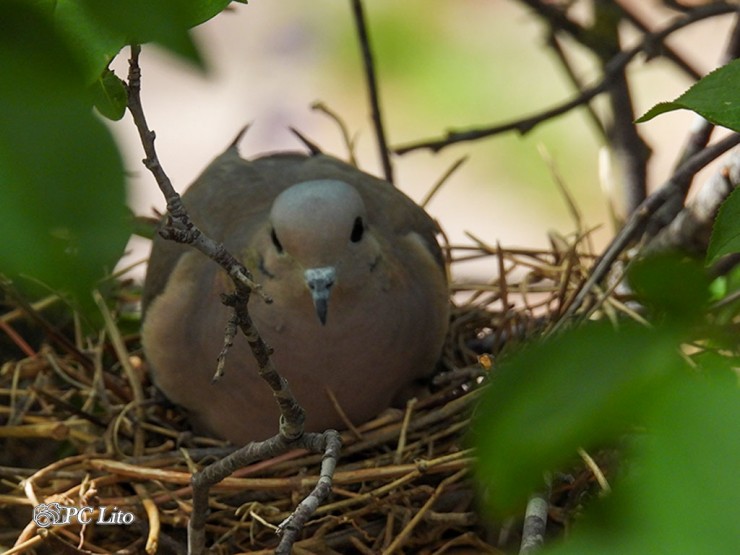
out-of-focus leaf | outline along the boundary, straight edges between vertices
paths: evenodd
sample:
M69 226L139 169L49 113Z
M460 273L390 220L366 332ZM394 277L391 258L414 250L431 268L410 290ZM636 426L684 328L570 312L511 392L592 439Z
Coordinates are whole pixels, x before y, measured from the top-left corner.
M125 33L100 25L88 12L79 0L56 0L54 4L53 15L55 27L71 47L83 67L85 82L91 85L99 80L111 61L126 43Z
M736 383L687 380L654 400L647 423L650 436L641 446L644 452L636 452L639 464L634 477L638 487L633 489L640 495L636 500L651 528L645 535L646 544L673 554L730 553L737 548L740 538L735 511L740 504L740 395Z
M648 408L646 422L647 432L635 448L630 461L631 471L624 481L616 483L613 494L573 529L570 540L545 553L552 555L642 555L648 553L668 553L679 555L735 553L740 539L737 528L736 509L740 502L740 474L737 469L740 458L740 394L735 383L702 381L686 377L653 399Z
M200 59L188 33L189 29L210 19L225 9L230 0L37 0L36 5L54 18L55 27L64 36L83 66L86 81L90 84L96 82L112 60L124 46L133 42L144 42L155 41L200 65Z
M717 217L714 223L712 234L707 252L706 263L711 264L715 262L721 257L726 255L740 252L740 190L736 189L730 195L723 203L720 207Z
M81 302L92 306L90 292L107 270L111 270L122 253L129 235L122 161L109 131L91 112L84 75L72 51L49 19L27 2L7 0L0 4L0 64L5 78L0 81L0 255L0 271L23 285L31 281L40 282L53 289L70 292Z
M736 346L736 332L733 322L740 313L740 276L740 267L736 266L724 275L717 277L712 283L710 289L712 302L722 301L720 305L716 305L712 311L713 322L718 326L726 326L725 328L732 337L732 344Z
M678 341L676 335L666 330L651 330L629 324L616 331L605 323L594 323L527 347L501 363L476 413L470 438L477 447L479 455L478 477L486 488L492 509L499 513L508 513L522 506L531 492L541 486L543 473L560 467L573 457L579 447L586 448L612 440L642 419L642 415L659 391L684 365L675 351Z
M663 102L656 105L635 121L639 122L645 122L660 114L679 109L688 109L696 112L711 122L740 132L740 78L740 59L736 59L726 65L712 72L696 83L683 94L671 102Z
M94 104L98 111L105 117L114 121L118 121L124 116L127 104L127 92L123 81L116 76L113 71L106 69L93 86L93 98Z
M228 5L230 0L77 0L98 24L113 34L124 36L124 43L141 43L155 41L176 53L202 66L202 61L189 33L189 29L217 15Z
M676 253L660 253L635 262L630 269L628 276L630 284L645 305L651 308L655 314L671 320L680 320L688 324L697 320L703 313L710 296L710 280L703 266L699 262Z

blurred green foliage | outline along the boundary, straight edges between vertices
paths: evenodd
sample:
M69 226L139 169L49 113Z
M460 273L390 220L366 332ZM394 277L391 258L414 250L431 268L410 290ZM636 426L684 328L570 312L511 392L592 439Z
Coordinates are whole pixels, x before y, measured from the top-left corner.
M740 503L740 394L737 371L740 352L736 330L740 309L738 302L727 302L713 310L708 303L732 299L740 289L738 270L711 282L703 264L676 254L661 254L634 261L627 278L650 322L647 326L631 321L591 322L557 335L534 341L501 359L475 418L470 437L480 452L477 474L493 512L501 517L521 510L531 492L543 488L545 474L567 466L579 448L595 450L605 446L622 446L627 463L611 494L592 503L568 539L547 552L561 554L613 553L642 555L646 553L699 554L735 553L740 541L734 510ZM740 64L734 62L704 78L673 103L660 104L641 119L646 120L668 110L688 107L720 125L738 130L738 103ZM739 198L736 191L723 205L715 224L706 263L711 264L722 256L740 252Z
M734 510L740 503L740 400L737 388L737 347L717 325L735 321L740 307L730 304L709 326L706 302L732 296L740 286L736 273L709 284L701 268L682 258L640 261L632 271L631 283L653 315L652 329L632 323L594 323L531 344L502 360L470 433L480 452L478 474L494 510L503 515L519 509L541 483L543 473L569 463L578 447L595 448L627 440L631 468L609 497L599 503L567 542L554 550L559 553L725 553L739 544ZM188 29L220 12L229 0L3 0L0 9L0 157L0 272L26 287L33 283L71 294L83 307L92 305L90 293L120 257L131 230L121 158L109 132L91 111L94 103L107 118L120 118L125 104L125 87L106 67L128 41L155 41L194 62L202 64ZM415 19L431 11L415 10L406 17L374 26L380 71L423 74L419 88L405 91L404 106L433 113L454 109L459 123L519 112L509 109L527 84L534 94L552 94L551 87L531 87L531 70L510 73L521 77L518 86L489 67L492 54L479 44L477 50L446 51L451 41L438 40L439 30ZM728 128L738 129L737 92L738 64L734 62L673 102L648 114L646 118L670 109L689 108ZM707 262L739 250L738 194L734 194L720 211ZM687 359L678 354L687 341L700 342L706 348ZM499 52L521 68L523 58ZM572 156L592 160L575 144ZM532 168L531 163L512 162L513 167ZM416 40L405 41L411 25Z
M740 252L740 219L740 191L736 188L721 206L716 219L707 253L707 263L711 264L715 262L720 258L729 254Z
M532 343L500 361L476 416L470 437L480 452L477 473L493 512L501 517L521 510L531 492L544 487L544 473L568 466L579 447L588 450L621 445L627 462L623 476L615 480L613 493L587 507L586 515L568 540L551 551L558 554L615 553L623 554L666 553L688 554L730 553L739 540L733 508L740 502L740 394L736 372L738 357L713 346L722 342L722 333L705 316L710 284L700 264L677 255L664 255L640 261L628 276L642 303L652 308L653 326L645 326L628 320L616 326L608 321L594 322ZM690 341L704 346L692 357L680 356L683 345Z
M72 48L59 33L50 19L27 3L10 1L0 4L0 63L5 76L0 85L0 233L3 239L0 249L0 270L26 290L31 282L40 283L49 288L70 293L85 306L92 307L90 292L98 280L111 270L123 251L129 234L122 161L108 130L93 114L83 71Z
M126 103L125 85L106 68L112 59L129 41L155 41L197 63L201 61L189 34L190 27L214 16L228 4L228 0L130 0L122 1L76 0L6 0L0 4L0 64L4 76L0 83L0 236L0 272L32 296L36 290L53 290L67 295L86 314L96 313L90 294L121 256L133 226L127 206L122 158L107 128L91 110L95 103L101 114L114 120L122 117Z

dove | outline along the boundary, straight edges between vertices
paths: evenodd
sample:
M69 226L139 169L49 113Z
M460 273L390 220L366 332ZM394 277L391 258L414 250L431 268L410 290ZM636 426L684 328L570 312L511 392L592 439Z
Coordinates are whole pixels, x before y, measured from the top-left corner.
M306 412L306 431L341 429L368 421L399 400L410 387L432 374L441 353L449 321L448 282L434 219L391 184L328 155L283 152L245 160L234 143L205 169L181 198L195 224L240 259L273 302L269 303L252 294L247 308L261 336L273 350L273 362ZM220 302L220 295L233 290L226 272L200 252L157 236L153 243L142 295L143 310L142 343L154 384L173 402L185 408L194 430L239 444L268 438L278 432L279 411L268 385L258 376L257 366L243 334L238 334L228 355L223 378L211 383L230 310Z

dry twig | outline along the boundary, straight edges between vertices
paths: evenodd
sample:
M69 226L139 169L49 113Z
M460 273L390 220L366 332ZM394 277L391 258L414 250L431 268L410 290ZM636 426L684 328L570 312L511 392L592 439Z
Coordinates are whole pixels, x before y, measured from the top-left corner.
M387 144L382 117L377 80L370 41L362 3L362 0L351 0L354 19L360 44L367 83L371 112L371 117L373 122L385 179L390 183L394 183L393 170L390 158L390 152Z
M271 388L281 411L279 434L264 442L254 442L197 472L192 476L193 494L193 511L188 528L189 554L198 555L205 550L205 523L210 488L239 467L258 459L268 458L291 448L300 447L319 450L331 464L327 463L314 492L297 508L295 514L280 531L284 533L278 552L288 553L297 533L296 527L300 527L319 503L326 497L331 486L331 474L336 463L340 444L339 435L331 429L323 434L304 434L305 413L293 396L285 379L277 373L270 357L271 351L259 334L248 312L247 306L251 293L261 291L247 269L219 243L208 237L192 223L183 205L180 195L176 192L158 159L154 144L155 134L148 128L140 97L141 72L138 62L140 47L134 44L131 48L127 89L128 95L128 107L139 133L146 155L144 165L151 171L167 201L168 223L159 231L163 237L193 246L218 263L232 279L235 289L232 294L224 296L223 303L233 308L233 315L229 321L214 380L223 373L223 363L238 326L242 330L257 362L260 375ZM264 300L270 300L262 294Z
M598 95L608 90L614 77L619 74L641 52L650 52L670 34L703 19L740 11L736 5L721 2L704 5L688 11L660 30L645 36L639 44L614 56L603 68L604 73L599 82L584 89L573 98L554 107L540 112L535 115L492 126L462 130L449 131L444 138L424 140L392 148L394 152L401 155L418 149L428 149L437 152L456 143L478 140L511 131L516 131L521 134L525 134L544 122L566 113L585 104Z

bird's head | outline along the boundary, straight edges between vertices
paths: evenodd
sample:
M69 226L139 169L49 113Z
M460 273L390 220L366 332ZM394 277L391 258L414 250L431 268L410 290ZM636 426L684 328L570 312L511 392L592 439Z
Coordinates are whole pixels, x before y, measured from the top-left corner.
M368 275L379 259L380 249L368 228L366 208L362 198L354 187L342 181L330 179L322 179L298 183L283 191L274 201L270 215L271 256L266 258L272 259L288 271L299 272L311 297L318 317L322 324L326 324L330 297L333 288L341 287L347 290L365 285Z

